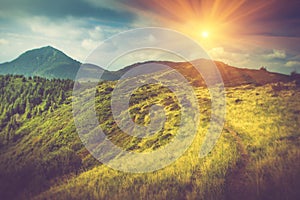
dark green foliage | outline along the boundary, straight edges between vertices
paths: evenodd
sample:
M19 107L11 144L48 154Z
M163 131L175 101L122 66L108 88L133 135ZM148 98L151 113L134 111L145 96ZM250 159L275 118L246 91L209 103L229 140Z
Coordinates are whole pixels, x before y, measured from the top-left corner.
M82 145L77 135L73 124L70 110L63 112L64 116L60 113L54 113L58 108L64 108L64 105L70 103L70 98L73 86L73 81L56 79L49 80L42 78L36 76L32 78L19 75L0 75L0 112L0 173L0 199L11 199L18 198L18 194L39 192L49 186L49 182L55 178L78 172L82 167L82 159L79 152L84 150Z
M26 119L28 119L47 111L52 110L65 102L68 96L70 96L71 90L73 86L73 81L69 80L62 80L56 79L48 80L43 78L37 77L31 78L27 78L21 75L6 75L4 76L0 76L0 86L1 84L0 93L1 93L0 98L0 109L1 113L0 118L0 133L1 143L7 143L14 138L14 132L22 123Z
M46 160L43 162L44 168L43 166L45 176L50 180L52 178L73 172L77 173L77 172L81 166L81 160L79 156L72 150L68 148L60 148L59 150L49 154L44 160Z

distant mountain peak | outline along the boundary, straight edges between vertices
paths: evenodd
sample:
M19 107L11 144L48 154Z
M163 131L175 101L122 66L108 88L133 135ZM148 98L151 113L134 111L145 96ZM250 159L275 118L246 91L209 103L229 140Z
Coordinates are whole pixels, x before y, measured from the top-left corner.
M47 46L38 48L29 50L22 54L14 60L6 63L0 64L0 74L19 74L27 76L39 76L47 78L55 78L74 79L77 72L80 66L79 62L71 58L65 54L61 51L51 46Z
M40 51L56 51L61 52L61 51L53 47L48 45L49 46L45 46L37 48L32 49L25 51L26 52L20 55L22 55L28 53L30 53Z
M34 56L38 55L45 56L49 56L57 53L65 56L66 57L67 57L73 60L73 59L68 56L61 51L51 46L46 46L38 48L30 50L29 50L19 56L20 57L24 57L29 56L33 54Z
M46 46L40 48L42 49L44 48L47 49L59 50L49 45Z

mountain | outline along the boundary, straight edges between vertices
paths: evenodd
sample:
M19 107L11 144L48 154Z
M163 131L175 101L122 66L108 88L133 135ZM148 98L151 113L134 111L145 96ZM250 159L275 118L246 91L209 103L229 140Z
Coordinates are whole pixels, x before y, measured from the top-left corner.
M75 75L80 67L80 63L77 61L69 57L62 52L50 46L37 49L30 50L24 53L14 60L13 61L4 63L0 65L0 74L18 74L28 76L38 76L48 78L74 79Z
M0 74L13 74L29 76L38 76L50 79L55 78L66 79L70 79L74 80L81 65L81 63L69 57L61 51L49 46L31 50L24 53L14 60L13 61L0 64ZM210 70L211 61L203 59L199 59L194 61L188 62L155 61L149 61L142 63L137 63L123 68L117 71L108 71L98 66L91 64L85 64L83 70L80 75L80 80L88 80L92 81L100 79L98 76L99 72L103 73L101 80L117 80L130 70L135 69L145 64L149 66L152 64L159 64L168 66L178 71L195 86L204 86L205 82L195 67L199 67L204 70ZM249 83L261 85L276 82L286 82L296 78L297 76L290 77L292 76L269 72L264 69L259 70L238 68L230 66L222 62L214 61L219 70L225 85L230 87ZM149 73L159 72L164 69L157 68L156 70L148 69L140 70Z
M260 70L253 69L237 68L218 61L214 61L215 66L217 67L223 80L225 87L232 87L247 84L264 85L269 83L284 82L288 82L296 79L300 80L298 75L291 76L278 73L270 72L263 68L259 69ZM191 83L195 86L205 86L205 82L203 78L197 70L197 69L204 70L211 70L212 61L204 59L198 59L190 62L182 62L160 61L149 61L142 63L137 63L124 68L118 71L112 73L117 77L121 77L127 72L131 70L139 67L146 64L149 66L157 66L157 64L169 66L171 68L177 70L181 74ZM159 73L164 68L157 68L155 73ZM147 70L140 70L145 72Z
M219 71L222 77L225 86L232 87L247 84L264 85L269 83L282 82L288 82L294 79L287 75L267 71L263 68L258 70L254 69L237 68L215 60L215 64ZM174 65L174 68L187 77L192 80L195 86L204 86L204 80L195 69L193 66L199 67L204 70L210 70L206 69L211 65L211 61L203 59L199 59L188 63L179 63L178 65Z
M37 76L50 79L56 78L57 79L69 79L74 80L79 69L81 65L81 63L73 59L65 54L61 51L50 46L46 46L41 48L30 50L22 54L17 58L13 61L0 64L0 74L4 75L8 74L17 75L23 75L27 77L32 76L30 77ZM119 78L115 74L105 70L98 66L90 64L86 64L83 72L80 78L84 80L86 76L91 80L98 79L98 76L96 76L99 72L103 73L102 80L115 80Z

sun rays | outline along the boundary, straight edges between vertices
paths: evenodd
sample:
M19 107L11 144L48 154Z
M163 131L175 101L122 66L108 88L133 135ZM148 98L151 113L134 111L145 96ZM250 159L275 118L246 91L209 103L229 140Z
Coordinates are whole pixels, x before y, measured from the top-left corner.
M186 34L199 42L203 42L205 39L205 46L210 47L217 46L222 43L232 43L232 40L249 33L255 34L257 30L247 30L251 24L252 20L256 19L268 13L267 9L262 12L258 12L265 8L273 2L273 0L261 2L241 0L233 0L229 1L219 0L190 0L186 1L176 0L172 1L164 0L154 0L152 1L135 1L135 4L131 4L125 5L131 10L146 16L156 22L161 22L167 27L172 28Z

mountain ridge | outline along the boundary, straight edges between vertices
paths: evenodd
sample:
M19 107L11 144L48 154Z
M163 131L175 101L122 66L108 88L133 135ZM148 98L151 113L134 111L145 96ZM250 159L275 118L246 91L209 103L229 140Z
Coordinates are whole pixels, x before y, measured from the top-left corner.
M9 74L29 76L38 76L50 79L56 78L63 79L70 79L75 80L78 71L82 65L80 62L75 60L56 48L50 46L47 46L36 49L29 50L22 54L12 61L0 64L0 74ZM203 59L199 59L189 62L159 61L149 61L136 63L122 68L116 71L112 71L106 70L98 66L91 64L85 64L84 72L82 77L83 81L87 76L89 80L98 80L97 74L102 73L101 79L104 80L112 81L120 79L125 73L132 69L140 66L144 64L162 64L171 67L184 75L188 80L193 82L195 86L201 86L205 85L204 81L200 74L196 70L192 65L206 65L207 60ZM219 61L213 61L217 67L223 79L225 86L235 86L243 84L249 84L253 83L258 85L276 82L286 82L294 79L290 76L274 72L270 72L264 69L255 69L239 68L231 66Z

